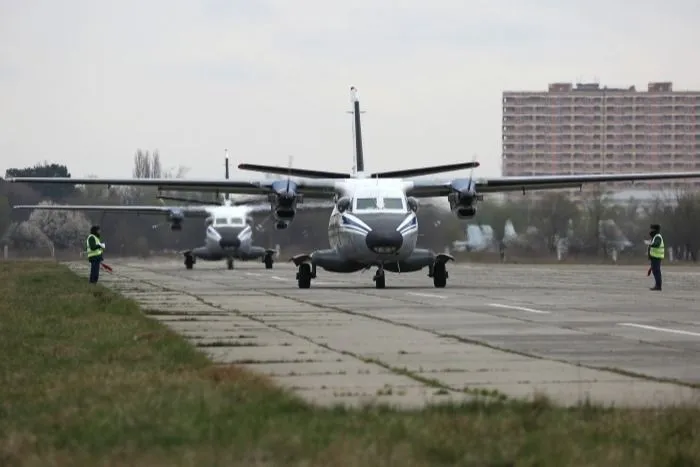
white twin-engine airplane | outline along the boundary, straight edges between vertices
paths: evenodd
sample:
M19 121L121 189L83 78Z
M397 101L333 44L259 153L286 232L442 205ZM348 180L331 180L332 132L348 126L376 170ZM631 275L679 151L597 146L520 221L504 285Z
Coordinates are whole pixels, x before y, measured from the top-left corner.
M235 260L247 261L261 259L267 269L273 268L275 250L253 245L253 214L270 212L270 204L263 204L258 197L232 201L226 193L221 206L201 200L163 196L159 196L160 199L171 200L199 204L203 206L118 206L96 205L57 205L53 204L21 205L14 206L14 209L36 209L109 212L145 214L166 214L172 231L181 231L184 218L204 218L206 227L204 245L199 247L183 251L185 268L192 269L197 260L214 261L226 260L228 269L233 269ZM226 152L225 178L229 179L229 163L228 152ZM331 203L323 203L320 207L329 208ZM309 207L318 207L312 203Z
M362 148L359 101L356 89L351 87L355 130L356 164L352 174L249 164L239 164L241 169L289 176L285 179L251 181L247 180L113 179L86 179L27 177L10 179L11 182L122 185L153 185L162 190L221 191L243 194L268 194L278 229L284 228L294 219L298 203L304 198L333 199L334 205L328 228L329 248L290 258L298 268L297 279L299 288L309 288L318 266L327 271L349 273L377 266L374 280L377 288L385 288L385 271L405 273L428 268L435 287L445 287L448 276L446 265L453 257L416 247L418 234L417 199L446 196L453 213L460 219L472 218L483 193L581 187L584 183L691 178L700 178L700 172L644 173L630 174L587 174L474 178L418 180L413 177L479 167L476 162L365 174ZM301 177L293 181L290 177Z

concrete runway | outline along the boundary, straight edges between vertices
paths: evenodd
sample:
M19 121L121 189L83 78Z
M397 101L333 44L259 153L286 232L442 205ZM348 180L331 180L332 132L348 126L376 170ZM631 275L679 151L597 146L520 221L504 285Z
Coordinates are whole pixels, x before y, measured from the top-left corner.
M603 266L449 265L448 287L436 290L426 272L396 275L387 272L387 289L375 290L371 272L340 275L319 270L310 290L297 289L294 267L280 262L270 271L260 263L236 263L236 270L228 271L223 263L198 262L193 270L185 270L181 260L148 260L109 260L116 274L101 274L101 283L139 301L148 313L189 338L217 362L242 364L268 375L311 401L324 404L378 401L412 407L434 401L465 399L494 391L515 398L544 394L567 406L585 399L620 406L654 406L697 401L700 391L682 383L700 383L700 269L667 266L664 271L664 292L650 292L645 267ZM76 272L87 277L87 263L69 264Z

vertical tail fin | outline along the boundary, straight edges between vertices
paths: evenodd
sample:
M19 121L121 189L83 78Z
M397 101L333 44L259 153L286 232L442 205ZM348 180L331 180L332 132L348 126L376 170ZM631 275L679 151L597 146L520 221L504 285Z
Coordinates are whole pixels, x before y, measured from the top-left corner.
M225 149L225 179L228 180L229 178L229 158L228 149ZM223 196L224 198L224 204L228 203L230 197L230 193L225 192Z
M356 88L353 85L350 89L351 93L351 99L353 106L355 136L356 156L356 172L364 172L364 163L362 141L360 107L358 93Z

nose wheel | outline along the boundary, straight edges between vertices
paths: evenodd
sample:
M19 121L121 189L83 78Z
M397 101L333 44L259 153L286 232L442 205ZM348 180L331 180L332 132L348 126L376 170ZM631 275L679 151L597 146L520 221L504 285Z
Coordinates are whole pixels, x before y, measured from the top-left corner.
M233 270L234 268L234 262L232 258L227 258L227 269L229 270Z
M193 255L191 254L185 254L184 258L184 262L186 269L193 269L193 265L195 264L195 259Z
M379 289L381 289L385 288L385 273L382 267L378 268L373 278L373 280L375 283L375 287Z

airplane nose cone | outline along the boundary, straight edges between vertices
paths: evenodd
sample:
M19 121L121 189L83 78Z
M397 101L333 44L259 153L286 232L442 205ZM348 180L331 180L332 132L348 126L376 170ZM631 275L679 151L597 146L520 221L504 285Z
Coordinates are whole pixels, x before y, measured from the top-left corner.
M377 253L392 253L398 250L403 245L403 236L397 231L384 232L370 231L366 237L366 243L369 249Z
M240 239L237 237L224 237L220 239L219 243L222 248L238 248L240 245Z

